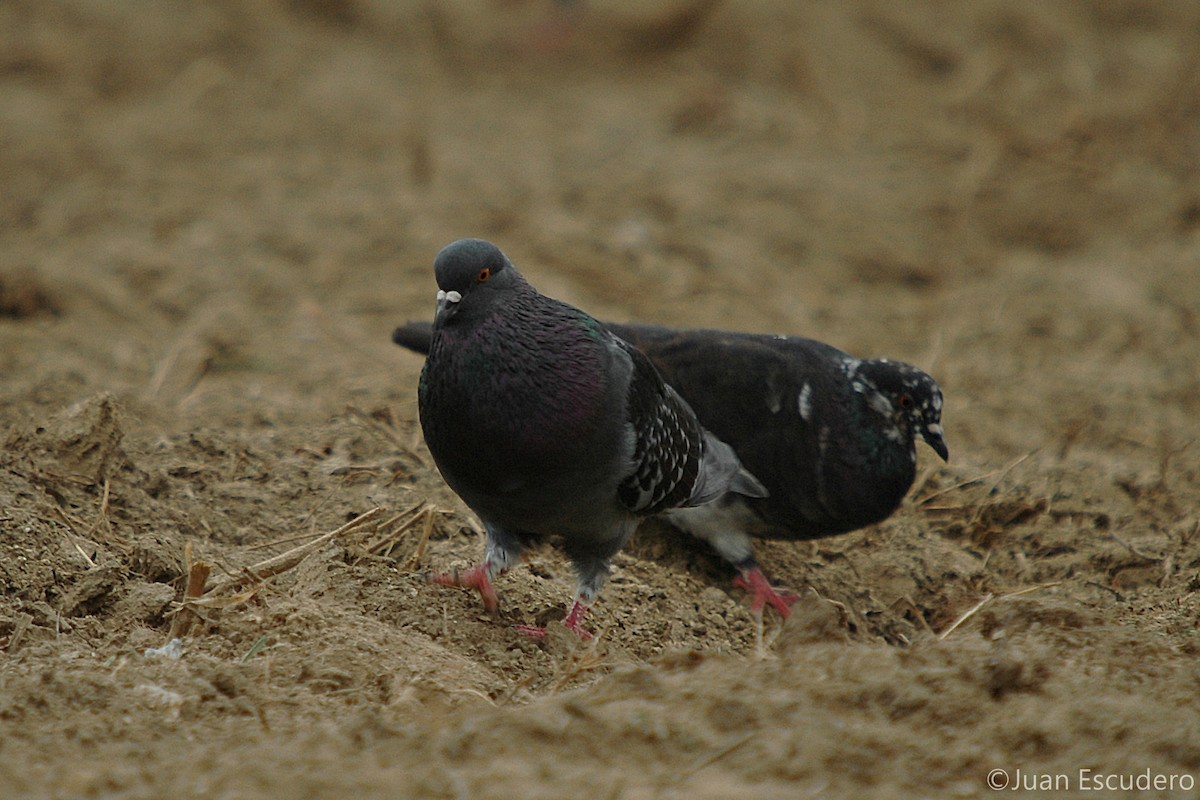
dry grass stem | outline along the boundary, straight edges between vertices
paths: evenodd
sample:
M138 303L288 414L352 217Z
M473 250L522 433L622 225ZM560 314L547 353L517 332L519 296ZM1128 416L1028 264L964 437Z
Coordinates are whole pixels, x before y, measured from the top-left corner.
M610 663L599 651L599 644L608 632L608 628L604 627L596 633L586 647L573 652L569 660L551 688L551 694L556 694L564 688L577 677L588 672L606 668Z
M427 545L434 527L434 515L437 511L431 506L426 508L424 515L424 523L421 534L412 553L404 565L404 570L410 570L414 569L423 561Z
M955 630L979 611L983 607L994 599L993 593L988 593L972 607L962 614L944 631L936 637L940 640L944 640Z
M9 653L15 653L21 641L28 630L32 627L33 619L32 615L24 613L20 613L15 616L13 628L4 646L4 650Z
M1061 584L1061 580L1042 584L1035 585L1001 595L996 599L1001 600L1008 599L1048 588L1052 588Z
M933 634L934 632L928 623L923 612L907 594L899 597L889 605L889 609L895 610L899 607L905 609L912 614L915 621L928 633Z
M185 556L188 578L183 600L173 620L169 635L170 639L179 638L186 635L196 620L200 618L198 613L191 607L204 592L204 588L212 569L211 565L206 563L193 561L193 550L190 542L185 545Z
M1155 563L1163 561L1167 557L1164 555L1152 555L1144 552L1115 534L1110 533L1108 538L1115 542L1123 547L1136 557L1151 563Z
M376 506L335 530L327 533L312 541L243 569L242 573L229 576L215 583L204 596L210 598L253 582L264 580L292 569L307 556L327 543L364 527L373 522L387 510L381 506Z
M409 444L401 439L397 429L393 426L382 421L377 417L354 406L348 406L346 410L347 414L361 425L384 440L397 449L403 451L410 451Z
M335 496L340 493L349 476L348 473L342 475L340 480L309 512L300 523L298 527L303 527L308 524L319 510Z
M939 497L966 487L982 483L989 478L995 478L987 494L993 493L1006 475L1038 451L1034 450L1019 457L1005 466L977 476L963 480L922 497L916 502L920 505L924 505ZM948 507L939 507L933 510L942 510ZM961 508L966 506L956 506L955 508Z
M390 556L404 537L418 522L425 521L426 528L432 527L432 515L437 510L428 502L420 502L391 517L377 527L382 533L365 545L365 550L370 553L385 556ZM411 555L405 566L406 570L414 560ZM423 538L418 544L423 554ZM424 539L429 536L426 532Z
M735 752L751 741L757 735L756 731L746 734L696 762L680 776L681 780L689 778L702 770Z
M938 640L944 640L955 630L968 620L989 603L995 600L1005 600L1060 585L1060 581L1055 581L1032 586L997 596L989 592L977 603L961 615L944 631L937 636Z

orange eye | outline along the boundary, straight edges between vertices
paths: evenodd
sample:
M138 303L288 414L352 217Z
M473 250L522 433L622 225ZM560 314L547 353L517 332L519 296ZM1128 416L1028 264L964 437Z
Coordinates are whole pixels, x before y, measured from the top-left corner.
M476 282L481 283L485 282L490 279L492 273L491 272L490 268L484 268L479 271L476 277Z
M911 407L913 401L909 395L902 393L898 395L897 400L899 407L903 409L907 409Z

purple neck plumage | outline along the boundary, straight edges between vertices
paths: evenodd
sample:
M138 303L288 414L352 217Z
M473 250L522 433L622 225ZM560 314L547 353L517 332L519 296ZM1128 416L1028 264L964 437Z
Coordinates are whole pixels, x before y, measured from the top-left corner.
M589 435L599 406L608 400L608 348L597 323L576 310L540 296L526 285L502 298L491 311L498 311L502 301L504 313L487 313L465 324L448 325L438 332L442 340L436 343L434 358L448 358L458 363L454 373L464 377L465 383L455 392L469 417L466 422L512 438L514 446L539 452ZM521 413L501 412L497 409L519 409Z

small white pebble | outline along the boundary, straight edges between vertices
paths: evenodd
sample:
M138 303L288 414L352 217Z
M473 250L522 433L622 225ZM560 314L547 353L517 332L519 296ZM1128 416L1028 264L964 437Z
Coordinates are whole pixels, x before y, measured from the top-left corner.
M183 652L183 641L179 638L174 638L164 646L155 648L148 648L143 655L148 658L166 658L176 660L182 656Z

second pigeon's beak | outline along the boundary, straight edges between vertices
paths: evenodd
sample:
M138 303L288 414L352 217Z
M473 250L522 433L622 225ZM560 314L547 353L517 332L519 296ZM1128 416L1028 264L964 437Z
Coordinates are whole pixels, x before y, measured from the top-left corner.
M924 427L920 434L926 442L939 456L944 461L948 461L949 454L947 445L944 440L944 432L942 426L938 423L930 423Z
M450 290L452 291L439 290L437 294L437 303L435 315L435 322L442 321L446 316L454 311L461 300L462 296L458 291Z

